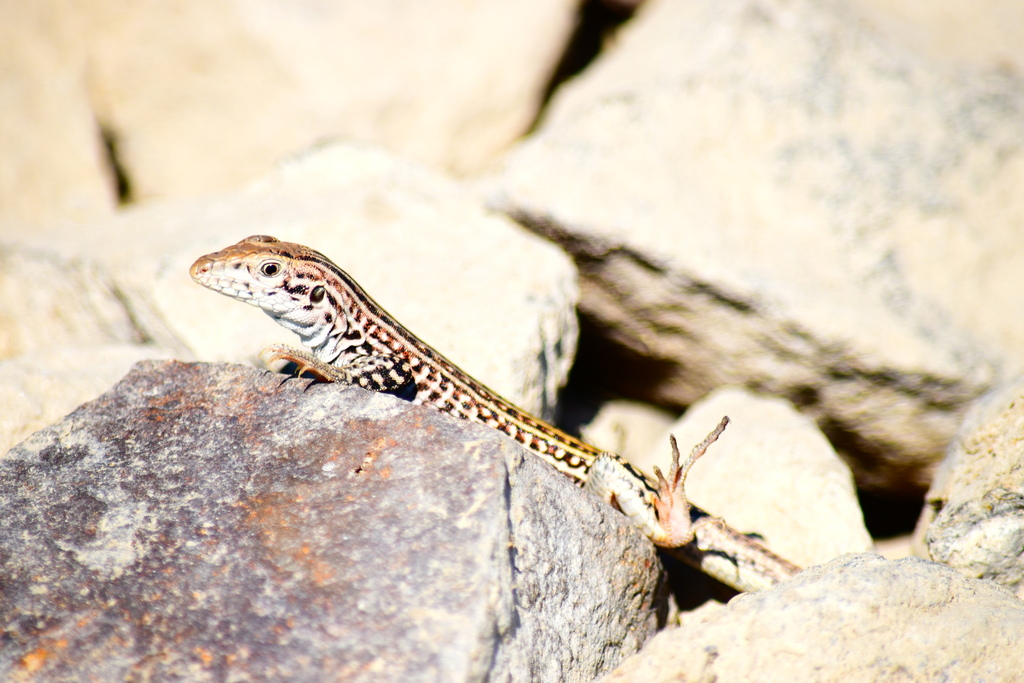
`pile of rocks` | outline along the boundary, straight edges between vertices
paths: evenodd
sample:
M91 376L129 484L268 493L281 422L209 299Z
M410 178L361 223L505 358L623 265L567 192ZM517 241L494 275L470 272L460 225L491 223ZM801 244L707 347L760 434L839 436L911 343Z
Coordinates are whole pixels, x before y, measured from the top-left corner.
M770 591L686 613L612 675L613 680L797 678L1009 678L1022 668L1013 639L1024 593L1024 491L1021 438L1024 260L1024 107L1022 9L996 0L984 11L945 2L925 10L871 1L649 0L618 28L584 71L543 98L573 39L577 2L383 4L360 3L136 5L91 0L73 7L41 1L3 9L0 92L7 94L0 140L0 507L11 512L0 526L0 675L44 679L160 677L591 679L610 671L671 620L660 563L636 530L495 435L462 425L420 444L417 431L446 432L445 418L363 391L275 380L249 369L193 361L251 364L263 345L290 339L266 317L193 285L186 270L194 258L258 232L316 247L354 275L396 318L480 380L530 411L553 417L577 347L579 310L587 336L574 381L633 399L605 404L583 433L646 467L666 461L668 433L694 444L726 413L732 425L695 469L687 489L696 502L811 570ZM872 550L855 491L924 500L912 560L847 554ZM866 637L898 629L914 647Z

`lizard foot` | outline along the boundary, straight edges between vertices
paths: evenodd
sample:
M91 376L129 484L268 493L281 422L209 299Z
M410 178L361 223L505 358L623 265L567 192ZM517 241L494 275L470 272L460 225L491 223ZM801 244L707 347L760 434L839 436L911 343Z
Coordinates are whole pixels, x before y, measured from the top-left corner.
M292 363L296 366L296 376L308 373L321 382L334 382L349 383L351 379L348 372L324 362L310 353L282 344L274 344L263 349L259 355L260 360L267 366L277 361L286 361Z
M691 467L719 437L729 423L729 417L723 417L717 427L699 444L694 447L685 461L680 465L680 454L676 438L670 435L670 441L672 452L672 462L667 478L656 465L653 470L656 477L657 489L653 502L658 519L658 533L651 539L656 545L671 548L685 545L694 539L694 530L691 522L690 505L685 492L685 479Z

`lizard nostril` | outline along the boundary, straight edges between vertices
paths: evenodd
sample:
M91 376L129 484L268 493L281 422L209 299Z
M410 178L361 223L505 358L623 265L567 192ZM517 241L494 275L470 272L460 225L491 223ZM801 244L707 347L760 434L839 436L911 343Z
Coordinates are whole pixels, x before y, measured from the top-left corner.
M212 263L207 257L202 257L193 263L190 269L190 274L193 279L196 279L205 275L210 271Z

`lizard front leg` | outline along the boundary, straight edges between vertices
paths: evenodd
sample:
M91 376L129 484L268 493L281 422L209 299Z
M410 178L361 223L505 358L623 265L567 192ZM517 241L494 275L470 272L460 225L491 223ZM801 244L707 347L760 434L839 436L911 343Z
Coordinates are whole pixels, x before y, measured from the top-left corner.
M260 354L260 359L266 364L281 360L293 363L297 366L297 374L308 373L321 381L352 385L378 392L394 392L408 386L413 380L411 366L405 359L398 356L382 354L360 356L345 366L335 366L325 362L312 354L286 345L276 344L266 347Z

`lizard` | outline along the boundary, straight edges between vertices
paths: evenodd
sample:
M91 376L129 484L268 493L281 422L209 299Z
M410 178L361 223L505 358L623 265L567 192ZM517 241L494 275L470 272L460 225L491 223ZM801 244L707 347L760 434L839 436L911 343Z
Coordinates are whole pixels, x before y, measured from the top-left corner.
M282 326L298 335L308 352L278 343L265 348L259 357L267 364L284 360L295 364L298 374L308 373L318 380L358 386L373 391L395 393L455 417L483 424L508 436L625 514L655 545L739 591L762 590L797 573L801 568L778 556L749 535L743 534L686 500L685 477L692 466L724 430L729 418L724 419L681 465L678 444L671 436L672 462L667 476L656 466L652 479L616 454L596 448L523 411L475 379L399 323L371 298L350 275L314 249L256 234L222 250L198 258L190 268L190 276L204 287L260 308Z

